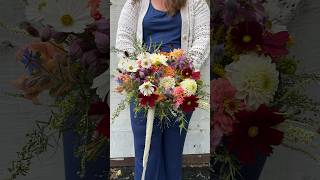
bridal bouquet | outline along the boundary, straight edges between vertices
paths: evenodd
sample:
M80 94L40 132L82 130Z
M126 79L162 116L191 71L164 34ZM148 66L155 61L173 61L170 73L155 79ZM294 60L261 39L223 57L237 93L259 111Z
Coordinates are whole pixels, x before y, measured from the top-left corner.
M200 78L200 72L196 72L193 66L192 61L182 49L176 49L171 52L167 53L160 52L156 50L154 53L149 53L146 48L139 47L135 53L130 55L128 53L118 62L118 70L119 72L116 79L118 86L115 90L119 93L125 92L126 97L122 103L134 102L136 106L135 109L137 112L151 108L155 108L156 116L163 122L171 121L169 118L176 117L180 124L180 128L183 129L185 125L185 121L184 117L185 113L194 111L197 107L201 107L205 104L206 94L203 89L205 86L203 82ZM120 111L125 108L122 106L118 106L113 115L113 119L119 115Z
M212 121L211 134L213 153L212 161L214 167L219 165L219 172L215 172L219 179L230 180L240 176L240 170L242 166L255 164L258 155L268 156L272 154L274 146L282 144L305 153L316 159L320 158L300 147L302 145L315 146L313 141L320 126L318 118L320 114L320 105L304 93L304 88L309 84L320 80L320 73L298 73L298 61L293 57L289 55L289 48L293 43L293 39L284 25L278 23L277 19L272 18L271 13L277 10L275 6L265 1L243 1L239 0L229 1L220 0L215 2L212 21L212 43L213 48L212 59L211 104Z
M8 94L31 100L34 104L41 105L46 102L40 99L46 94L52 97L53 101L49 106L51 113L49 120L36 121L35 129L26 135L27 140L17 158L9 169L11 175L10 179L14 179L21 175L25 175L29 172L32 159L47 151L49 147L59 145L57 139L66 131L74 131L80 138L79 148L75 150L74 155L80 158L80 175L84 174L86 163L100 156L106 149L109 137L109 108L105 100L109 86L108 76L109 60L109 22L103 14L107 14L107 2L98 0L51 0L47 1L27 0L25 6L25 13L27 21L21 23L20 28L16 30L8 29L18 34L31 37L30 41L19 49L16 56L17 61L21 62L27 71L13 82L14 86L23 93L12 93Z

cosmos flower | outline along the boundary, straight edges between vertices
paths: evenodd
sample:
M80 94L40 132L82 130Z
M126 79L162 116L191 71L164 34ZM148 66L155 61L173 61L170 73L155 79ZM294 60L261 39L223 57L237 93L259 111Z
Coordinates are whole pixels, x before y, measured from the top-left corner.
M284 117L276 112L280 112L276 109L272 109L262 105L255 111L242 111L236 114L236 118L239 123L235 124L234 130L231 136L229 136L228 147L228 151L235 153L240 162L247 164L251 164L255 163L256 157L256 153L258 152L267 156L271 154L273 149L271 145L278 145L282 142L283 136L282 132L273 127L277 125L284 121Z
M94 19L92 18L90 13L90 9L88 6L88 1L86 0L59 0L55 1L53 0L47 2L47 7L51 7L49 8L45 8L43 11L44 19L44 24L53 26L56 31L63 32L69 32L80 33L84 32L86 26L92 23Z
M154 93L155 89L155 85L153 85L150 81L146 81L148 82L145 82L141 85L139 87L140 92L145 96L148 96Z
M128 72L137 72L138 68L139 68L137 62L133 60L129 60L123 65L125 66L125 70Z
M137 57L138 61L139 59L141 63L141 67L148 69L149 68L153 65L151 63L150 54L148 53L141 53L143 54L139 54Z
M231 42L235 48L237 50L241 52L244 51L252 51L257 50L258 46L262 44L262 33L263 31L261 25L257 22L243 22L232 28L230 34Z
M144 96L143 94L139 94L138 98L140 99L140 104L145 107L146 106L148 106L152 108L154 107L155 103L159 96L155 94L152 94L148 96Z
M37 22L37 21L41 21L43 18L43 11L48 7L47 4L47 0L28 0L28 2L25 8L25 15L27 19L27 20Z
M199 100L199 98L193 95L191 96L185 97L183 103L181 105L183 111L186 112L190 112L194 111L197 106L198 108L198 104L199 105L197 101Z
M182 70L182 75L187 78L191 77L193 75L192 70L191 68L186 68Z

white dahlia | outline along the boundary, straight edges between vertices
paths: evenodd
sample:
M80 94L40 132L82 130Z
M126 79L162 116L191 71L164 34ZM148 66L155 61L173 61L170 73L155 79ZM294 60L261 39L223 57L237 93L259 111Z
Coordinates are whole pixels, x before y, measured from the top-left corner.
M91 16L91 11L88 5L88 1L86 0L51 0L47 2L47 6L48 7L43 10L44 19L43 19L45 24L53 26L56 31L63 32L69 32L80 33L84 32L85 29L87 25L91 24L94 20Z
M174 88L176 83L175 84L175 79L173 77L167 76L168 77L164 77L160 79L160 87L162 87L166 90L169 89Z
M149 96L152 95L155 90L155 84L154 86L151 82L147 81L148 82L145 82L141 85L139 87L140 92L145 96Z
M263 56L259 56L256 54L250 54L246 55L241 55L239 61L232 63L225 68L227 76L232 85L237 89L236 97L245 101L249 109L256 109L262 104L269 104L273 99L278 87L279 81L279 74L276 69L276 65L272 62L271 58Z
M187 96L190 96L195 94L197 90L197 84L195 80L193 79L188 79L190 78L183 80L180 84Z

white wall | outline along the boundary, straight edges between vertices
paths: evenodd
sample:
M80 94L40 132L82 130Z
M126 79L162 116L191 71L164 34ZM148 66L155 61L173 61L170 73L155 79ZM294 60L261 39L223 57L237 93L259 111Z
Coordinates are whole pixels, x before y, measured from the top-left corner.
M197 110L193 115L190 126L189 131L187 135L186 142L184 150L184 154L202 154L210 152L210 128L209 113L203 110ZM126 111L122 112L121 116L111 125L110 152L111 158L134 157L133 140L130 122L129 112L128 108ZM115 39L116 28L119 15L125 0L120 1L116 0L112 0L111 13L111 47L114 47ZM122 97L114 92L110 95L111 108L111 112L120 101ZM202 75L205 79L206 83L209 84L209 69L208 62L201 71ZM115 70L117 66L117 59L115 54L111 54L111 70ZM110 86L112 92L115 88L116 82L112 79Z

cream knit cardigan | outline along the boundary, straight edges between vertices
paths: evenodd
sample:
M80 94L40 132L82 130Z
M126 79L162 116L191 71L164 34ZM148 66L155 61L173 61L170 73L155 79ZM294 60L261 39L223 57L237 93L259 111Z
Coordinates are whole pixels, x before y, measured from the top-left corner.
M210 11L208 5L205 0L187 0L186 5L180 10L182 19L181 42L181 48L185 50L193 60L193 64L196 70L200 70L202 64L209 58L210 46ZM137 40L142 43L143 31L143 27L142 23L145 15L149 6L150 0L140 0L140 2L134 4L132 0L127 0L121 12L120 17L118 23L118 27L116 41L116 48L118 49L127 51L131 53L134 51L134 42Z

